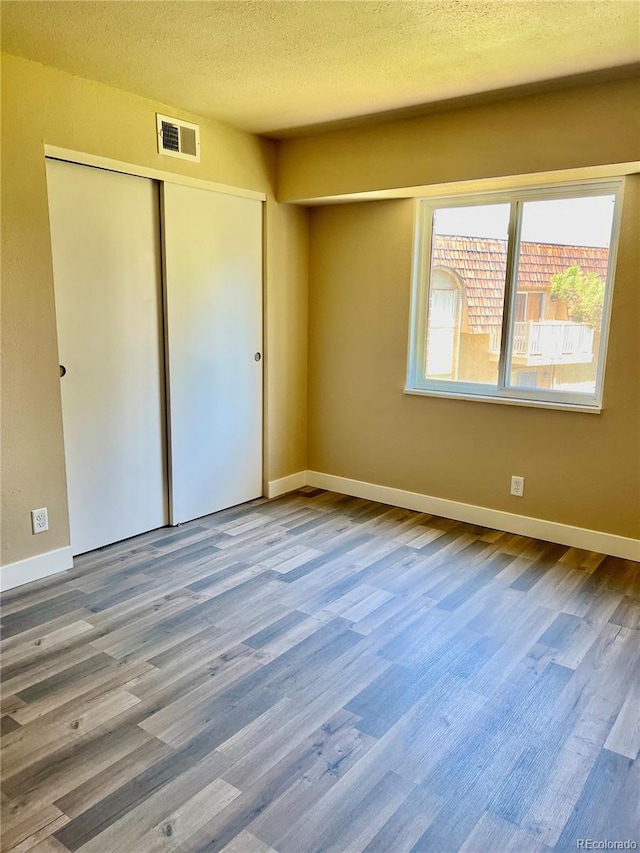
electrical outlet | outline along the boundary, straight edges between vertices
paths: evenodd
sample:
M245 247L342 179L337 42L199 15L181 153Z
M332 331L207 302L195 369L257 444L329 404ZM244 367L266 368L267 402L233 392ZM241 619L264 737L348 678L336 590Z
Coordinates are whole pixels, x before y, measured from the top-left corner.
M523 497L524 491L524 477L520 476L511 476L511 487L510 494L519 497Z
M31 511L32 530L33 534L36 534L44 532L48 530L48 516L47 507L37 509Z

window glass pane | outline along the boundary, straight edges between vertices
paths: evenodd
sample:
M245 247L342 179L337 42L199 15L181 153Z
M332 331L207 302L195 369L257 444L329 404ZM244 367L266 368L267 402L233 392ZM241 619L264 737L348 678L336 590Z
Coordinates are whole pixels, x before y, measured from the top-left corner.
M427 309L427 335L424 374L426 378L497 385L504 296L510 204L498 204L438 209L434 211L431 246L429 293Z
M608 195L588 197L523 202L521 237L517 267L516 299L513 316L510 386L594 395L595 391L603 309L615 197Z

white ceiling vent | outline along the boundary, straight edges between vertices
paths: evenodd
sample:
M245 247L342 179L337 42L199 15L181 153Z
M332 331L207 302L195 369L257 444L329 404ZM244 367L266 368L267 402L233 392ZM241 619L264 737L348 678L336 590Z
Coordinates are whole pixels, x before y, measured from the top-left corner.
M199 126L194 124L162 115L156 113L157 127L158 151L160 154L200 162L200 149Z

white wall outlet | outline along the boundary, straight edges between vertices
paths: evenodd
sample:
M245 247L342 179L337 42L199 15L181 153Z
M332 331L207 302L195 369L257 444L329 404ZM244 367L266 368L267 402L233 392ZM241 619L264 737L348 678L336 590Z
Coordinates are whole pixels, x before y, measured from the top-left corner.
M37 509L31 511L32 533L36 534L44 532L48 530L48 516L47 507Z
M523 497L524 491L524 477L520 476L511 476L511 487L510 494L519 497Z

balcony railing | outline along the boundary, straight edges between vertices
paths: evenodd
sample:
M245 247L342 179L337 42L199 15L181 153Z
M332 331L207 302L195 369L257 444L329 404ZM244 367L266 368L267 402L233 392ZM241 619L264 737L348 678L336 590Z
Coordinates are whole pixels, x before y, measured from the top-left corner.
M514 329L512 356L519 361L523 360L530 364L590 363L593 357L594 328L586 325L569 321L547 321L515 322ZM500 342L500 329L491 332L490 341L490 350L494 353L499 352Z

